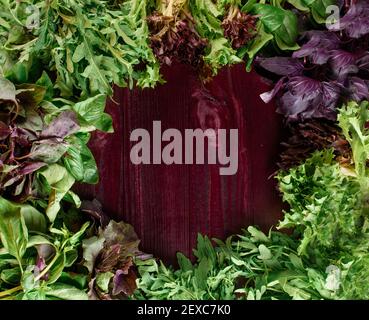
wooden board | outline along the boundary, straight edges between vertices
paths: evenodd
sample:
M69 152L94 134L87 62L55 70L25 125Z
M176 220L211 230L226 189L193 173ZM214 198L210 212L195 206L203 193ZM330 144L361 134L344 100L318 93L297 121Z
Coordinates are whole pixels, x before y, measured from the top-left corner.
M190 255L196 241L198 231L213 237L223 238L237 232L251 224L255 224L267 229L278 221L281 211L281 203L273 177L269 178L276 169L281 135L281 118L276 114L273 104L266 105L259 99L259 94L269 89L255 73L246 73L242 65L223 70L206 88L214 97L214 102L210 99L201 102L192 95L204 89L193 72L188 67L178 65L163 71L167 84L159 86L155 89L138 90L115 89L114 102L108 103L108 111L114 118L115 134L96 133L91 142L91 146L97 160L100 172L100 183L95 186L79 186L78 191L84 197L90 199L96 197L103 205L106 211L115 219L122 219L132 224L142 240L142 249L155 255L170 263L175 262L175 254L178 250ZM132 165L129 155L132 144L129 140L130 133L137 128L144 128L151 132L153 120L161 120L163 131L167 128L188 129L199 127L202 119L210 128L216 119L223 128L239 128L239 172L233 176L220 176L218 165Z

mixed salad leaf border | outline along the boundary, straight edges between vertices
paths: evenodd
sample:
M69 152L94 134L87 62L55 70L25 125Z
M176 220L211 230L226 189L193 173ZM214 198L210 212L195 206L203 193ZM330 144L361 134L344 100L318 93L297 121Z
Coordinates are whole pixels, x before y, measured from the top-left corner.
M368 277L369 253L368 186L369 133L366 125L369 120L368 102L369 72L369 7L366 1L306 0L69 0L0 0L0 205L0 299L105 299L369 299ZM251 225L241 235L231 237L223 242L198 235L195 264L178 252L179 269L174 270L139 250L139 240L131 225L110 220L97 201L81 201L72 188L75 182L98 183L97 165L87 143L94 130L113 132L112 118L104 111L107 98L112 94L112 85L147 88L165 82L160 73L161 64L186 63L196 70L203 82L209 81L221 67L244 61L249 71L253 65L265 77L277 83L272 91L261 96L264 101L275 99L293 134L285 146L277 176L280 190L289 207L278 227L294 229L292 235L271 230L267 235ZM324 29L330 5L340 7L342 17Z

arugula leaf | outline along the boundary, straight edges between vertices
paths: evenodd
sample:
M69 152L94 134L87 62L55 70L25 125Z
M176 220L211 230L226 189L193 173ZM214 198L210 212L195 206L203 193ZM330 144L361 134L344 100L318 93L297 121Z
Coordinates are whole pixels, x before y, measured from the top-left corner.
M125 1L115 6L111 6L102 1L95 1L87 2L81 0L69 1L64 0L52 3L36 0L29 0L25 3L17 4L17 10L12 10L15 1L1 0L0 5L4 8L0 14L2 25L0 41L3 45L2 55L7 64L3 73L13 74L12 79L24 80L26 71L37 74L39 70L21 70L26 64L35 65L40 64L47 73L56 73L56 82L53 88L64 97L73 97L77 91L81 97L86 98L97 94L112 95L112 83L122 86L128 86L132 88L135 83L142 87L151 87L162 81L159 72L159 65L154 56L148 42L148 29L146 19L146 7L149 1L133 0ZM37 7L39 15L37 28L30 27L30 17L26 9L30 6ZM52 91L48 85L48 101Z
M138 288L135 293L135 299L191 299L195 300L232 299L245 299L249 300L262 299L317 299L322 297L331 298L335 293L317 286L317 277L323 283L325 279L324 273L319 267L307 269L307 265L312 266L311 262L299 257L296 251L297 241L284 234L272 231L268 236L252 226L252 234L246 231L239 236L228 238L225 243L216 239L217 247L212 246L209 239L199 236L197 250L195 250L197 262L193 264L181 254L178 255L180 269L167 268L161 263L159 264L153 259L143 261L137 260L136 264L141 276L138 280Z

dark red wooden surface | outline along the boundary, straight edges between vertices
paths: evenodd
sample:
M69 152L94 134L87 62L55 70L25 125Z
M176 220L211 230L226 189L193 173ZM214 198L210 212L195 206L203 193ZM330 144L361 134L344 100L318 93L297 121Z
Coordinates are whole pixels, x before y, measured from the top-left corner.
M276 223L281 213L281 202L273 179L267 179L275 170L281 135L281 121L273 105L265 105L258 96L268 88L255 73L246 73L242 64L228 69L224 69L206 88L220 102L220 106L213 103L201 103L192 95L203 87L189 68L182 66L173 66L163 72L167 83L154 89L137 90L115 89L114 101L119 104L109 103L108 110L114 118L115 134L96 133L90 142L100 170L100 183L95 186L87 186L79 187L79 193L85 198L97 198L112 217L131 223L142 240L142 249L153 254L173 264L177 250L189 255L195 243L198 231L213 237L223 238L251 224L255 224L265 229ZM144 128L151 132L153 120L161 120L163 131L167 128L176 128L180 130L199 127L202 118L211 127L212 120L219 120L223 128L239 128L239 172L233 176L220 176L218 165L142 165L136 166L131 163L129 155L132 144L129 140L130 132L137 128Z

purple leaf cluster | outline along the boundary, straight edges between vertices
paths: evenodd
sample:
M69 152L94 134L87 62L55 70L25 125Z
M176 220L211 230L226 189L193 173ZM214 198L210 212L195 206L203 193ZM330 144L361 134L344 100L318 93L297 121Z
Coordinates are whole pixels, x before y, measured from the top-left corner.
M257 17L248 14L244 12L237 10L235 13L225 19L222 23L223 28L225 37L229 39L234 49L238 49L244 46L255 37L257 33L256 28Z
M262 94L263 101L268 102L275 98L278 106L277 112L281 113L290 121L303 120L315 118L336 119L336 109L341 103L349 100L360 101L369 99L369 53L367 43L367 38L369 30L363 27L360 33L363 37L358 39L347 38L347 35L353 36L349 31L346 35L330 31L324 31L316 30L307 32L303 35L301 48L290 57L259 58L257 62L261 72L268 72L268 76L275 75L279 78L273 90ZM367 5L359 3L354 8L361 18L362 12L367 13ZM351 13L349 11L345 17Z
M155 13L147 18L150 32L150 41L151 47L155 55L161 64L170 66L174 62L178 62L189 65L196 69L201 69L203 66L203 56L208 43L206 39L200 37L200 36L195 29L189 17L185 19L176 21L171 17L167 17L159 13Z
M135 257L139 259L145 259L145 255L138 248L140 242L132 226L124 223L111 220L107 226L101 231L99 237L95 241L91 241L85 246L85 250L95 253L93 255L89 255L90 259L88 263L92 268L92 272L93 276L89 285L89 295L91 299L107 300L124 299L133 294L136 288L136 281L137 277L133 261ZM109 274L106 288L100 288L98 281L99 277ZM88 212L96 211L92 207L97 204L96 200L95 203L88 203ZM96 212L98 216L102 217L100 213ZM101 208L96 209L100 212ZM95 245L100 242L100 245Z
M288 128L289 137L287 141L282 143L283 148L278 165L281 170L288 170L303 163L311 154L317 150L321 150L329 148L333 148L337 159L342 165L351 165L352 157L350 146L348 142L344 137L338 125L331 121L323 119L312 119L303 123L297 122L292 122L288 124Z
M369 1L365 0L358 0L353 4L345 15L336 23L330 26L329 29L333 31L343 31L351 38L359 38L369 33Z
M61 113L49 124L45 125L39 105L43 98L45 92L43 88L36 86L16 90L9 81L2 79L3 89L2 98L0 95L0 105L3 111L0 120L0 193L5 195L11 199L23 202L33 196L33 191L34 173L41 168L51 163L56 163L66 153L68 146L64 139L79 130L79 126L76 114L72 111L65 111ZM6 95L14 97L11 99L2 99Z

